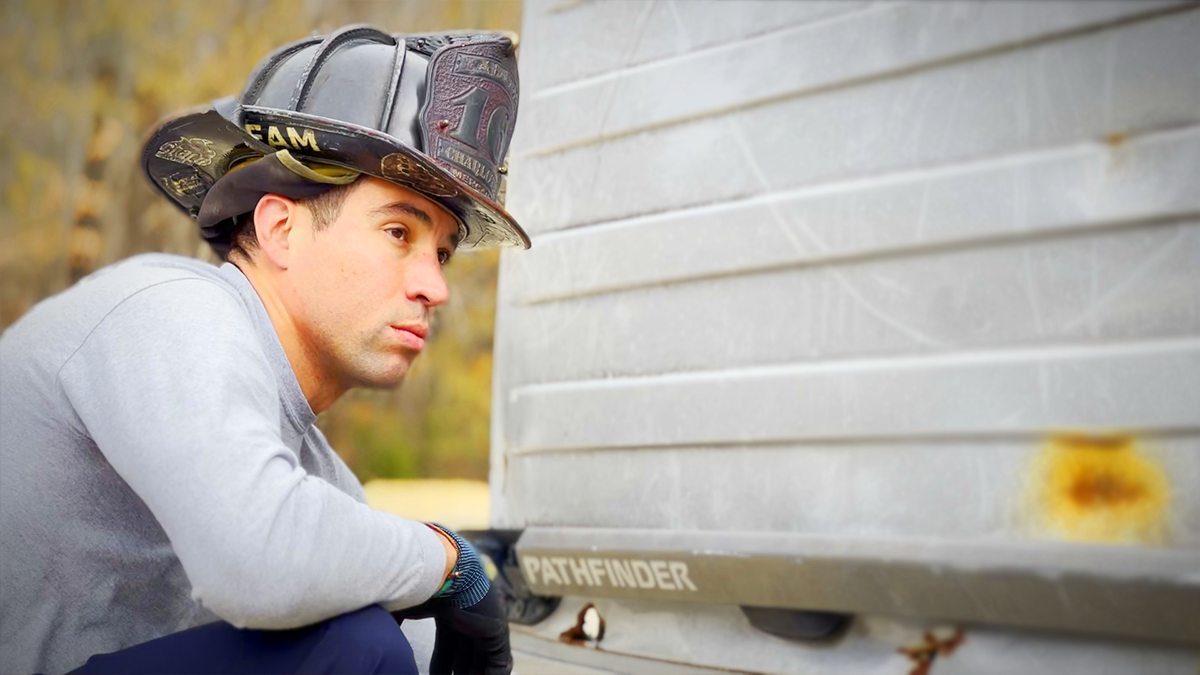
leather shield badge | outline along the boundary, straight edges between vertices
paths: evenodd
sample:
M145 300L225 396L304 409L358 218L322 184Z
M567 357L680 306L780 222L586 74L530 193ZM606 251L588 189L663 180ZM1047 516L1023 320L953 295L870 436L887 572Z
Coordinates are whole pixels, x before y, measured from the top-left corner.
M503 164L515 125L519 87L515 58L511 44L505 37L447 45L434 54L427 71L427 98L421 114L421 123L426 142L426 152L441 167L495 202L498 196L501 180L499 167Z

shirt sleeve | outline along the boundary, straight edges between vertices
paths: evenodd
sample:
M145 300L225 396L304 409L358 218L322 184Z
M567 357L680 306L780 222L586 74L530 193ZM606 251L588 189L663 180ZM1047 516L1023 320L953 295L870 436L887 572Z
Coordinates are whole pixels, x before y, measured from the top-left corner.
M59 381L85 429L112 466L144 502L167 535L193 587L191 597L237 627L282 629L303 626L377 602L393 609L423 603L441 586L446 554L438 537L425 525L373 510L322 479L307 474L281 437L280 400L273 372L240 301L213 282L198 279L173 280L144 289L122 302L102 320L59 372Z

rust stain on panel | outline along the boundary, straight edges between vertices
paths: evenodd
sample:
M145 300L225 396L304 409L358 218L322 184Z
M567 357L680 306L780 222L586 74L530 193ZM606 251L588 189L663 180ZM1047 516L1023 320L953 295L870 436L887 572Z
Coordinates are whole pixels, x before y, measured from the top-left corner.
M924 633L922 643L913 647L901 647L896 650L913 661L913 666L908 675L929 675L931 666L939 656L948 657L965 641L965 631L960 627L954 630L953 634L945 638L940 638L931 631Z
M1135 436L1124 434L1061 433L1050 437L1034 462L1030 476L1030 509L1038 525L1050 536L1073 541L1117 543L1163 543L1169 538L1168 521L1170 502L1170 485L1166 474L1156 461L1141 450Z
M1114 132L1107 134L1104 138L1105 142L1114 149L1119 149L1124 147L1127 143L1129 139L1127 134L1123 132Z
M1129 141L1130 139L1127 133L1119 131L1115 131L1104 136L1103 141L1109 151L1108 156L1108 163L1107 167L1109 171L1119 171L1128 168L1131 151Z

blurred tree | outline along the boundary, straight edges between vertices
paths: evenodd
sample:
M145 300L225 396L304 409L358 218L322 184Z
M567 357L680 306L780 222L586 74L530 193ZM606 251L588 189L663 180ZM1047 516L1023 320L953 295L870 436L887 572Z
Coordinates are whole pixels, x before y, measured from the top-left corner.
M16 320L34 304L102 266L137 253L159 251L216 260L201 241L193 223L149 189L137 166L142 137L160 117L240 90L254 65L276 45L352 23L368 23L392 32L417 32L456 28L520 30L521 0L31 0L0 2L0 262L0 331ZM459 255L446 271L453 296L435 323L432 342L402 388L393 392L353 392L318 420L322 429L360 477L487 477L491 360L497 254L486 252Z

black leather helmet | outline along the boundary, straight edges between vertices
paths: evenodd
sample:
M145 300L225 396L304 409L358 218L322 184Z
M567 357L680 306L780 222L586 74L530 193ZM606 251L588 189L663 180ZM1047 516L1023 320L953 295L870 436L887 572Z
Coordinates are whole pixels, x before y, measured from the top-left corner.
M312 196L366 173L413 189L445 206L460 221L460 247L530 246L528 236L502 206L507 151L516 120L519 87L513 39L499 34L390 35L370 27L350 25L328 36L307 38L278 49L258 65L240 97L223 99L200 111L190 111L161 124L146 143L141 159L150 183L199 223L202 235L222 257L229 252L235 217L252 211L263 193L273 192L294 198Z

